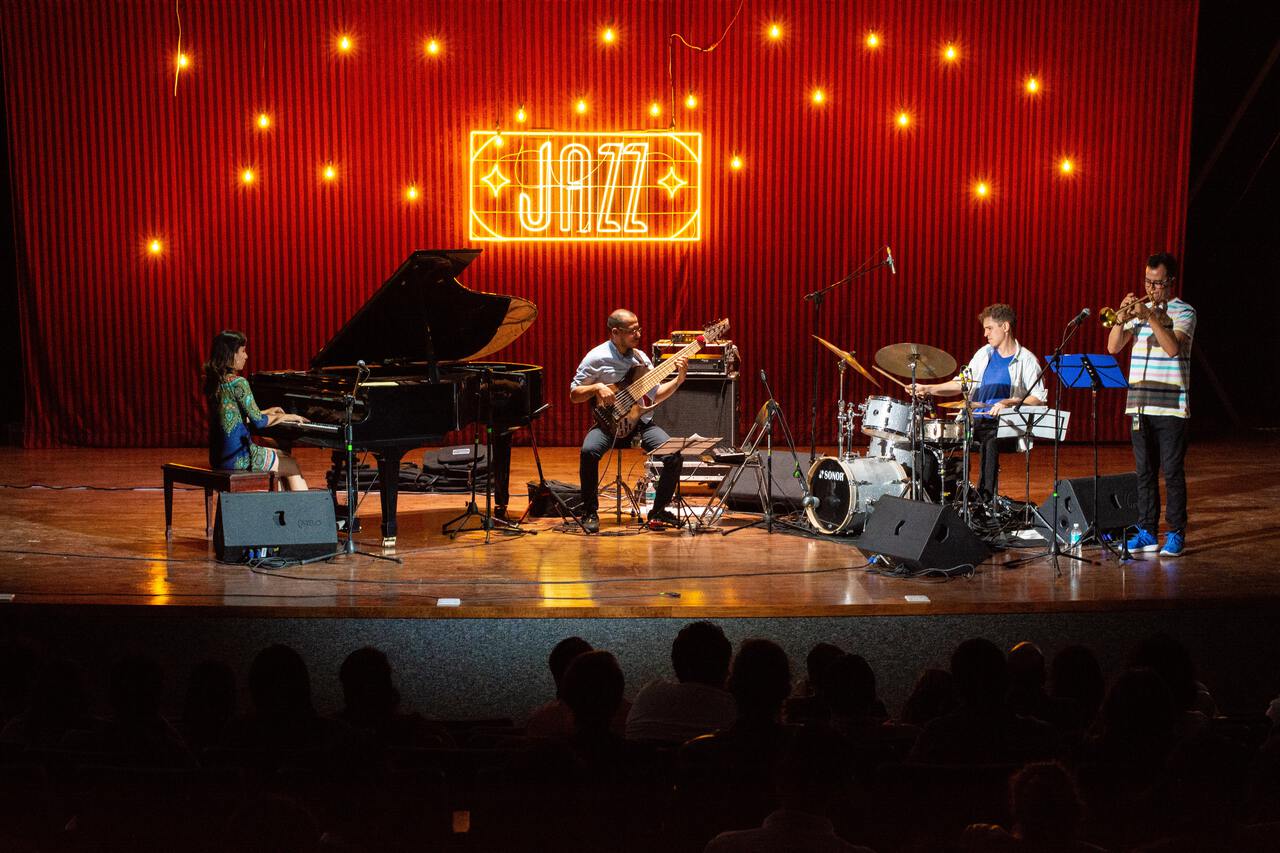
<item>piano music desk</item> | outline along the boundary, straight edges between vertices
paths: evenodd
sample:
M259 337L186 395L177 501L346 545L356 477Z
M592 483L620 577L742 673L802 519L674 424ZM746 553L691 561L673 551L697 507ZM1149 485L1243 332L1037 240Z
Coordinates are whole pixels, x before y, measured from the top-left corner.
M275 486L275 472L257 472L234 469L213 469L177 463L166 463L162 466L164 483L165 519L165 539L172 540L173 484L178 483L203 488L205 496L206 539L213 535L213 492L243 492L263 490L272 491Z

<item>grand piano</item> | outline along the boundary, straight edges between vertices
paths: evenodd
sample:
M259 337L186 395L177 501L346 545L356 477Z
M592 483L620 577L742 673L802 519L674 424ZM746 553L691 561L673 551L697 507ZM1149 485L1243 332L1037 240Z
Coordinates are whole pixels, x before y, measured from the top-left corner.
M358 374L365 373L354 398L352 424L353 450L373 453L377 463L381 500L383 546L395 545L399 470L403 455L414 448L441 442L446 433L492 420L496 435L529 422L542 405L542 366L483 360L518 338L536 320L537 307L523 298L476 292L456 280L481 250L422 250L413 252L313 358L308 371L266 371L253 374L249 380L260 408L279 406L287 412L303 415L310 423L275 425L261 433L283 441L327 447L343 451L344 398L357 386Z

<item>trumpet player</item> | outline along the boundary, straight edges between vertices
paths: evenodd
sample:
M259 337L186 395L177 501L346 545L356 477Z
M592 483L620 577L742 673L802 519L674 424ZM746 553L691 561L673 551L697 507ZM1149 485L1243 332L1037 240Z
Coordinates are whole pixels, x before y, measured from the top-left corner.
M1145 263L1145 300L1130 292L1116 311L1116 321L1109 331L1108 352L1114 355L1133 344L1128 378L1129 388L1125 412L1129 420L1138 481L1139 518L1137 531L1127 542L1130 552L1160 551L1165 556L1180 556L1185 546L1187 503L1184 463L1186 454L1189 411L1190 355L1196 322L1196 309L1172 294L1178 270L1177 260L1171 253L1162 252L1151 255ZM1165 480L1167 533L1162 548L1157 539L1160 511L1159 476L1162 472Z

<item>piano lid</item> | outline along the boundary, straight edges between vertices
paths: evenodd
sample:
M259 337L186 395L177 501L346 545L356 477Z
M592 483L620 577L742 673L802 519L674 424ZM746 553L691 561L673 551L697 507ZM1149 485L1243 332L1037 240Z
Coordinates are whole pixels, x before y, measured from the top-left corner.
M421 250L413 252L311 360L312 368L351 365L360 359L371 365L389 362L452 362L480 358L501 350L521 335L536 320L537 306L523 298L471 291L455 279L479 254L481 250L458 250Z

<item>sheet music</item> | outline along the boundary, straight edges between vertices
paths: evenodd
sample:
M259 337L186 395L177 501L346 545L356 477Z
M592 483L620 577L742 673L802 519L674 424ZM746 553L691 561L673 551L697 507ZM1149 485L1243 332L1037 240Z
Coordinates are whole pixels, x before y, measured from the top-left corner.
M998 438L1021 438L1029 434L1033 437L1053 440L1055 435L1055 423L1056 421L1059 439L1065 438L1070 418L1070 412L1065 410L1054 410L1047 406L1023 406L1017 410L1003 410L998 414L999 422L997 433Z

